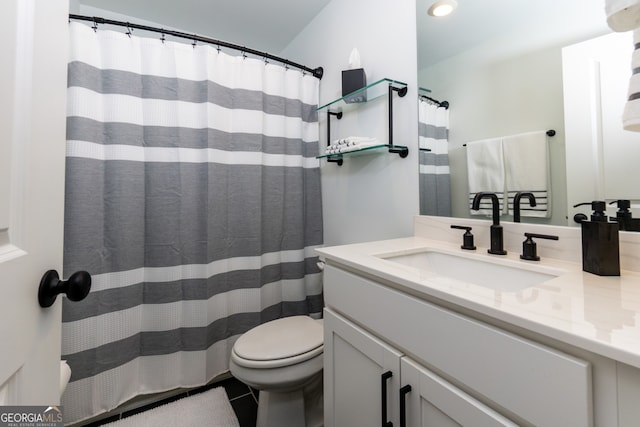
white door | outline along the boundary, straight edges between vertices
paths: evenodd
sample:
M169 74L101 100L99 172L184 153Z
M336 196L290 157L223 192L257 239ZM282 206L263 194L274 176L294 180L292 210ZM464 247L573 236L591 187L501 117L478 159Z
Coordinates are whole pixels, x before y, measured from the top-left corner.
M0 151L0 405L59 405L61 303L59 298L51 308L41 308L38 303L37 292L41 277L49 268L61 272L62 262L64 189L64 176L68 0L2 0L0 11Z

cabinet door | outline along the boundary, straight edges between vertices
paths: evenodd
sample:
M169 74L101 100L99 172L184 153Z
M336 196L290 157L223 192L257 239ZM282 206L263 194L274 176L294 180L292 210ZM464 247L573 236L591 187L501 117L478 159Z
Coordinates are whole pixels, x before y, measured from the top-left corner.
M401 393L400 399L405 399L406 427L447 427L464 426L477 427L518 426L500 414L491 409L427 369L408 358L404 356L401 360L401 381L403 387L410 385L412 389L403 396Z
M400 382L400 361L401 353L346 320L329 309L324 310L324 421L326 427L373 427L385 425L387 420L398 426L398 405L397 392ZM384 411L387 415L383 421Z

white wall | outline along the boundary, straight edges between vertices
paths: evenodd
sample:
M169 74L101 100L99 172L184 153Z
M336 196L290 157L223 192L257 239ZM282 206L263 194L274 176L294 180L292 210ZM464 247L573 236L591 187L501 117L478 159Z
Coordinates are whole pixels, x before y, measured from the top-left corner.
M281 54L286 58L312 66L323 66L325 74L321 81L320 100L321 105L341 96L341 70L348 68L348 56L354 47L359 50L368 83L387 77L408 83L408 93L403 99L394 94L394 144L409 146L410 152L407 158L402 159L395 153L345 159L342 167L322 160L323 211L326 246L407 236L413 234L412 226L413 216L418 214L417 97L416 22L415 0L372 0L365 2L361 0L333 0L290 44ZM387 121L387 97L356 107L343 108L345 113L341 121L331 118L331 139L349 136L376 136L385 144L388 138ZM319 114L321 151L326 144L326 111Z

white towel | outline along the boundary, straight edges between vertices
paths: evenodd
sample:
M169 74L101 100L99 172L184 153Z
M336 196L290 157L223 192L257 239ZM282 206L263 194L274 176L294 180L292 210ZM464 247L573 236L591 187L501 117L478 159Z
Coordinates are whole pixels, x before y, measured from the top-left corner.
M481 201L481 209L477 211L470 208L476 193L483 191L496 193L500 202L500 212L502 213L504 209L503 198L504 200L505 182L504 164L501 138L489 139L471 142L467 144L467 161L469 192L469 206L471 215L492 215L491 199L485 198Z
M612 30L619 32L633 30L640 27L640 0L605 0L605 8L607 19L607 23Z
M551 217L551 203L550 174L548 144L546 131L538 131L505 137L502 141L503 145L506 188L508 195L508 203L509 213L513 214L513 198L517 192L532 192L536 199L536 206L531 208L528 204L528 199L524 199L524 204L521 205L521 216L536 217Z
M330 145L325 149L326 154L336 154L348 152L362 149L375 146L380 144L376 138L366 137L358 137L352 136L350 137L344 138L336 140Z
M622 118L623 124L623 128L628 131L640 132L640 74L634 70L640 70L640 48L636 48L632 55L631 69L633 70L634 74L632 74L629 81L628 96L628 100L625 105ZM634 45L637 46L640 41L640 30L634 30Z

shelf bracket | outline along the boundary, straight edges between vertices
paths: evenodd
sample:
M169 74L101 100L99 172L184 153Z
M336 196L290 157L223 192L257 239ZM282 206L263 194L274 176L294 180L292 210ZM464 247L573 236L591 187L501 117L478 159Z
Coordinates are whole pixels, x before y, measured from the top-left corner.
M331 116L335 116L339 120L341 119L343 115L342 111L334 112L327 110L327 146L331 146L331 142L330 133L331 135L330 128ZM343 164L343 160L340 156L340 158L327 158L328 163L329 162L334 162L338 164L339 167Z
M409 150L407 147L404 147L390 146L389 151L391 153L398 153L401 158L405 158L408 156Z
M329 157L327 157L327 162L330 162L335 163L339 166L342 166L343 164L343 159L341 156L337 158Z
M389 83L388 94L388 111L389 117L388 122L389 132L388 143L390 147L389 150L390 153L398 153L401 158L406 158L408 155L408 147L395 148L393 142L393 91L397 92L399 97L404 97L407 93L407 86L400 88L395 87Z
M327 146L331 146L330 130L331 115L335 116L339 120L342 118L343 114L341 111L336 112L328 111L327 114Z

